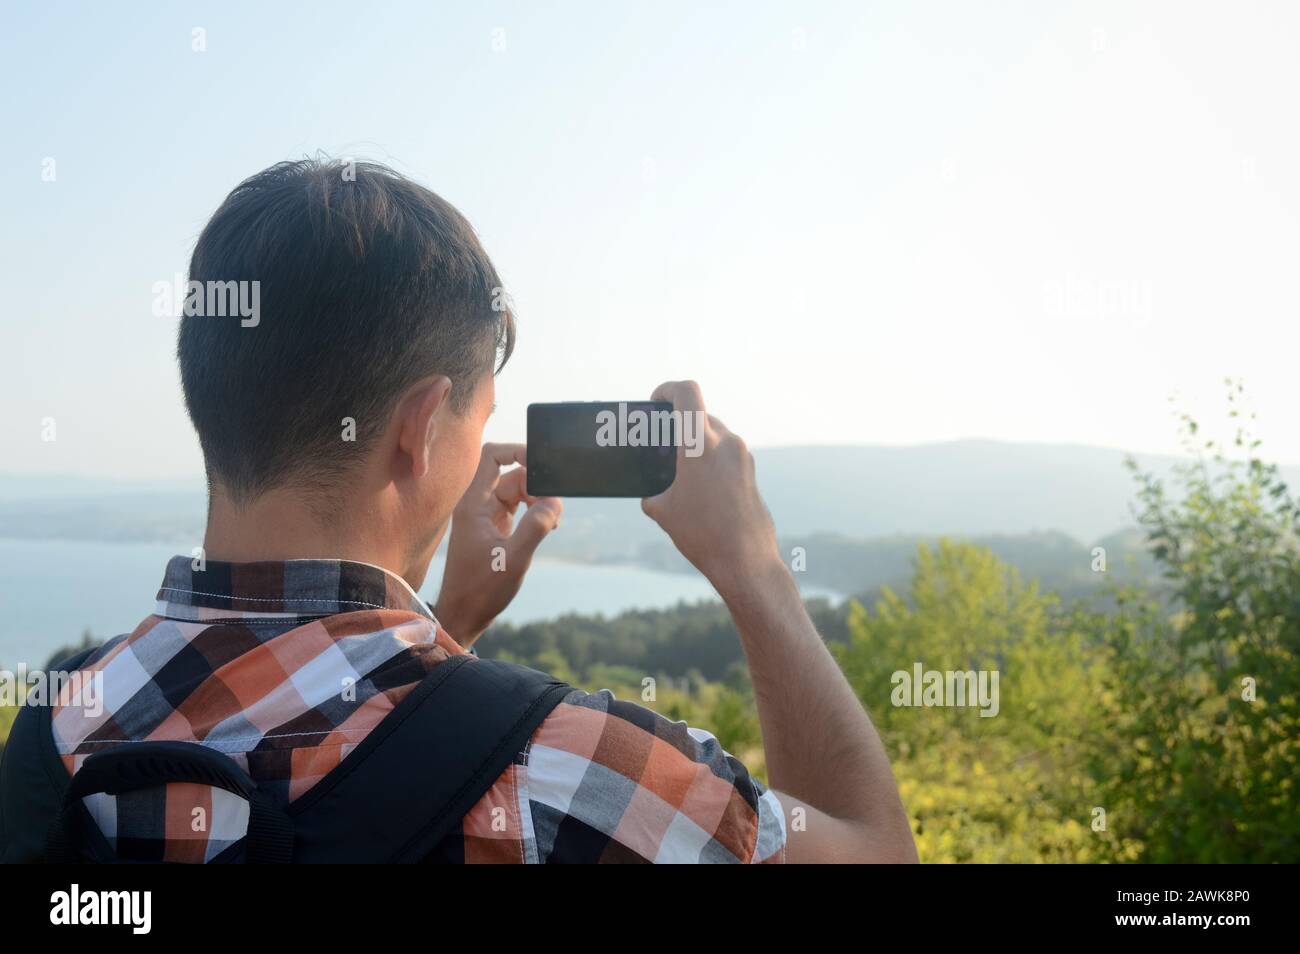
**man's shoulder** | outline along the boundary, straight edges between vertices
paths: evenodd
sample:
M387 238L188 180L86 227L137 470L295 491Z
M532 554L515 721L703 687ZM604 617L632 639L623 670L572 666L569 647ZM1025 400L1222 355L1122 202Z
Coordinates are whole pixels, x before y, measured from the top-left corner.
M542 858L579 861L630 860L681 862L746 862L777 856L786 836L781 809L774 796L710 732L667 717L643 705L618 699L608 690L592 693L573 689L534 732L525 756L528 798Z
M589 751L602 757L619 758L619 768L631 768L633 762L644 761L647 767L661 769L706 767L721 780L747 788L757 785L742 762L727 752L712 733L664 715L647 706L619 699L608 689L592 693L576 689L567 694L534 736L534 745L549 746L570 751Z

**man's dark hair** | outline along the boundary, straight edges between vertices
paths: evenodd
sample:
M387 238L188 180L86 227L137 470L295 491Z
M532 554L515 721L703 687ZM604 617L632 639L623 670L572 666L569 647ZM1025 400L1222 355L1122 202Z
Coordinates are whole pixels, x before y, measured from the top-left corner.
M190 264L189 282L259 282L257 322L209 314L181 316L177 352L186 404L203 449L208 475L240 503L287 482L328 490L381 434L400 394L419 378L441 373L452 379L451 409L463 413L482 375L491 373L498 353L503 364L514 345L514 323L496 271L464 216L436 194L378 163L315 159L278 163L239 184L215 213L198 239ZM355 442L343 441L344 418L355 419Z

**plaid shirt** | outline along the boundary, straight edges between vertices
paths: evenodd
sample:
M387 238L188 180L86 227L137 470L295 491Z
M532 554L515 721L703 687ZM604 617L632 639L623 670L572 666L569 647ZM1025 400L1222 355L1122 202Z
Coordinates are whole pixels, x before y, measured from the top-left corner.
M375 566L345 561L313 560L244 564L209 562L196 571L187 557L174 557L168 564L155 612L130 633L100 646L80 668L102 673L103 711L93 712L65 695L53 712L54 741L70 774L94 752L135 741L179 740L200 743L232 756L262 788L288 804L330 772L442 661L464 652L404 580ZM540 725L524 749L429 859L456 862L763 862L784 860L785 826L781 804L708 734L611 695L573 690ZM160 789L87 797L86 806L121 858L207 862L244 835L248 819L247 801L208 786L174 783ZM195 832L196 807L208 821Z

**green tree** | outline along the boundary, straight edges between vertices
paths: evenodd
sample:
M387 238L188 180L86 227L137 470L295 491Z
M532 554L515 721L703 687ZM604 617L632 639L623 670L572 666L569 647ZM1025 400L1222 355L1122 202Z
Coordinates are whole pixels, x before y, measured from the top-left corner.
M849 645L832 647L848 679L874 719L891 754L922 861L993 862L1082 861L1093 859L1099 838L1089 827L1093 786L1082 750L1088 743L1080 731L1090 717L1101 680L1084 639L1056 609L1056 600L984 549L945 540L933 548L921 546L907 600L887 589L872 614L857 605L851 613ZM911 673L918 662L926 671L984 671L998 674L998 714L982 717L980 707L902 707L892 700L894 672Z
M1197 423L1184 415L1184 441L1197 456L1175 472L1172 490L1150 474L1138 473L1141 524L1175 594L1173 614L1164 613L1142 594L1127 593L1117 620L1104 620L1097 630L1108 653L1111 755L1094 766L1113 820L1129 838L1141 843L1141 858L1148 861L1294 862L1300 858L1300 815L1296 810L1300 682L1300 507L1273 466L1262 461L1246 415L1240 408L1242 386L1229 382L1230 417L1239 424L1230 446L1200 438Z

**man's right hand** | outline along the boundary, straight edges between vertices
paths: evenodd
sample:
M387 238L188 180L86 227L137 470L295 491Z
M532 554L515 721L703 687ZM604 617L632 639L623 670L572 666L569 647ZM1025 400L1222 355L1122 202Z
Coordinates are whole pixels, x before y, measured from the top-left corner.
M806 825L788 829L787 860L811 862L916 861L915 846L883 746L863 708L809 618L791 572L781 560L772 521L756 487L754 462L742 440L705 413L701 391L693 381L662 384L651 397L669 401L684 414L698 411L705 422L701 456L689 457L679 447L676 480L664 494L643 500L643 510L660 524L680 551L709 579L727 604L743 646L750 671L771 785L788 818L799 808Z
M656 388L650 399L669 402L684 415L695 415L703 424L700 456L688 457L684 446L678 446L676 478L666 492L642 501L642 509L668 533L675 546L714 586L725 599L734 594L737 588L782 564L773 523L757 488L754 460L742 439L727 429L718 419L707 415L699 386L693 381L665 383Z

